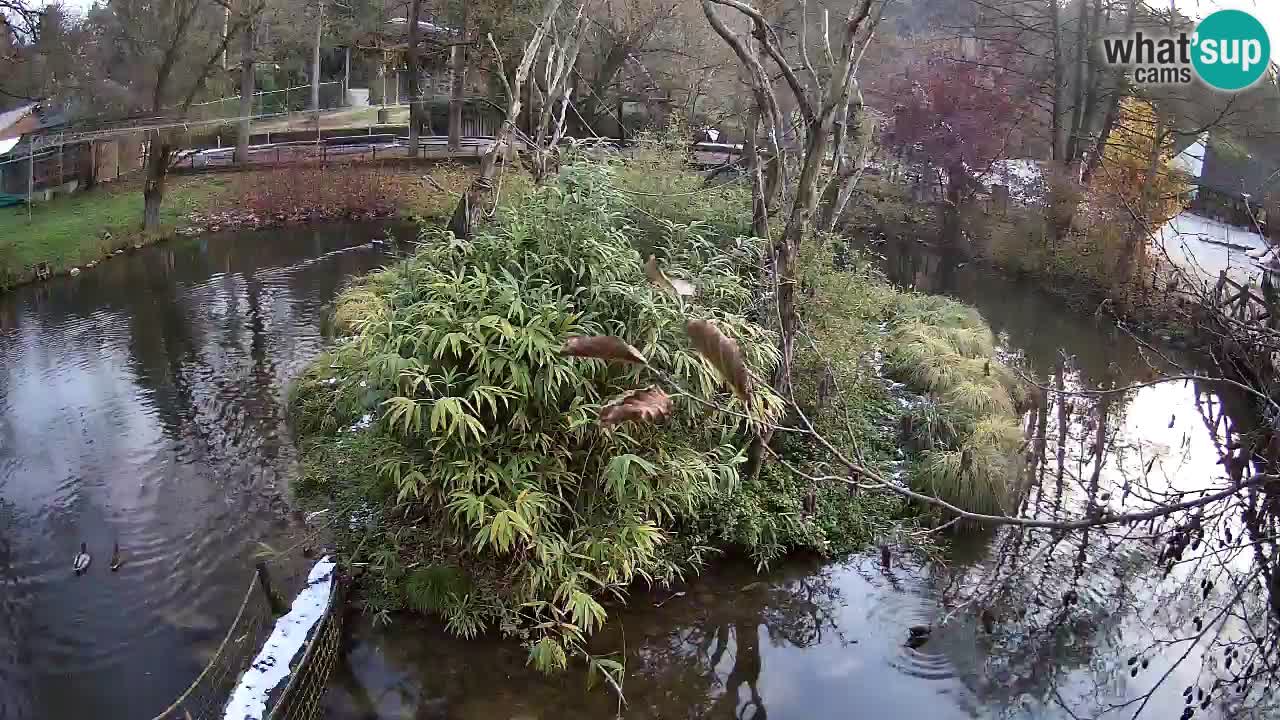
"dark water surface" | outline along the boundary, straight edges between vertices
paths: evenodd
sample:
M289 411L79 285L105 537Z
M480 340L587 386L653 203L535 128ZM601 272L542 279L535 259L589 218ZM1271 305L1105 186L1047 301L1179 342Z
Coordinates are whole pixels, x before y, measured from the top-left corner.
M278 542L295 534L280 497L294 461L282 404L288 381L322 347L320 311L346 279L384 263L385 253L367 242L386 233L385 227L332 225L323 228L227 233L168 243L111 259L84 273L0 296L0 718L7 720L74 718L151 718L187 687L221 639L250 578L255 541ZM87 543L94 561L84 577L73 576L70 563L81 542ZM115 574L108 568L115 541L127 564Z
M294 460L282 408L287 381L321 349L320 312L346 279L384 263L388 256L366 242L385 233L375 225L232 234L175 242L114 259L82 274L0 297L0 719L150 718L187 686L220 640L249 580L255 542L290 543L300 534L281 498ZM888 572L875 559L795 560L762 575L730 562L671 590L638 594L593 641L593 651L626 659L625 708L608 688L587 690L580 670L546 678L526 667L523 648L502 639L456 640L433 621L415 620L380 629L356 619L326 700L328 718L419 719L646 718L1011 718L1130 717L1153 686L1145 716L1174 718L1183 711L1182 687L1200 681L1198 661L1175 667L1169 655L1148 649L1194 610L1177 584L1159 581L1150 542L1096 532L1082 547L1048 548L1034 573L1001 580L1007 590L986 599L973 594L1000 574L1006 545L972 538L943 563L927 563L903 551L910 538L888 538L896 557ZM1001 347L1045 381L1060 364L1068 387L1148 380L1163 362L1104 320L1074 313L1034 290L907 245L887 250L884 269L896 282L957 297L978 307L1000 336ZM1098 416L1114 430L1099 471L1105 483L1120 484L1138 468L1151 467L1171 487L1222 470L1192 387L1163 384L1128 394L1104 412L1072 406L1059 493L1033 491L1033 503L1067 502L1098 460L1086 449ZM73 577L70 560L82 540L95 555L87 576ZM928 624L937 627L924 646L906 648L907 627ZM118 540L128 562L118 574L107 569L112 543ZM1151 670L1132 678L1124 659L1143 651ZM990 607L999 619L990 634L981 627L977 608ZM1066 586L1079 591L1080 602L1064 610L1058 599ZM1227 715L1214 706L1195 717Z
M1143 717L1178 718L1184 710L1183 688L1200 680L1199 651L1177 666L1178 653L1151 649L1193 613L1179 579L1160 580L1151 542L1095 530L1082 545L1024 545L1020 552L1037 557L1032 573L999 575L1007 545L980 536L961 543L944 563L927 563L900 552L907 538L885 538L897 549L892 569L884 571L877 558L857 557L831 562L795 561L761 575L738 564L721 565L673 590L641 593L625 609L611 608L609 624L592 642L593 652L626 659L625 708L607 687L587 691L581 666L558 677L546 678L526 666L526 652L515 643L494 638L460 641L429 620L410 620L384 629L353 621L349 657L330 682L328 717L391 720L431 718L532 720L626 718L796 720L815 718L1130 718L1145 699ZM910 244L885 249L880 265L897 284L947 294L977 306L996 331L1003 351L1017 356L1044 382L1062 361L1065 385L1094 387L1150 379L1163 363L1105 319L1073 313L1045 294ZM1170 485L1222 471L1195 402L1193 387L1156 385L1126 396L1103 415L1111 434L1100 474L1103 482L1118 483L1147 464ZM1069 502L1081 478L1092 475L1093 409L1073 406L1063 457L1063 502ZM917 648L907 647L908 627L934 625L929 641ZM1134 677L1126 659L1141 652L1151 665ZM974 599L997 576L1004 579L1001 594ZM997 619L991 634L983 628L979 608L991 608ZM1052 503L1052 490L1033 493L1033 503ZM1081 599L1064 609L1063 592L1073 589ZM1195 717L1228 716L1215 704Z

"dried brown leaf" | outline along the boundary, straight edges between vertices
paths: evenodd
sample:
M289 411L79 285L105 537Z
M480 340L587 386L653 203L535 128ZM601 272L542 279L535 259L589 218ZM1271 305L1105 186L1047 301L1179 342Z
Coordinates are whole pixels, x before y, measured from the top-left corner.
M655 422L670 415L673 405L669 396L662 390L654 385L641 389L628 391L609 402L600 411L599 418L601 425L610 426L630 421Z
M705 320L696 319L687 321L686 330L696 350L716 369L722 380L729 385L736 396L744 403L749 402L751 391L751 380L741 351L736 341L726 336L711 323Z
M613 336L578 336L567 338L561 352L562 355L641 364L647 363L644 356L635 348L621 339Z
M687 297L695 294L696 288L691 282L677 278L669 278L658 265L655 255L650 254L644 266L645 275L653 284L674 297Z

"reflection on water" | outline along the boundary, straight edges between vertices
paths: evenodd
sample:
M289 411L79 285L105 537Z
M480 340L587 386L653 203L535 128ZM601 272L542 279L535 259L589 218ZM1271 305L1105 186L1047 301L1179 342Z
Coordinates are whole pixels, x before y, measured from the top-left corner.
M1131 717L1178 718L1189 705L1183 688L1193 687L1195 717L1245 717L1224 707L1211 670L1202 670L1203 643L1178 641L1194 618L1227 601L1203 592L1197 567L1177 567L1166 577L1157 561L1159 525L1143 523L1072 534L1006 531L964 539L945 563L898 565L889 571L863 557L828 563L796 561L762 576L736 566L718 567L679 589L639 596L611 613L609 625L593 641L593 652L626 656L625 718L1020 718ZM1025 511L1044 517L1066 508L1074 514L1137 507L1221 476L1222 401L1203 388L1176 382L1091 400L1049 397L1026 420L1036 441L1027 449L1034 462ZM327 700L332 718L606 718L619 713L618 699L608 688L586 691L581 671L547 679L525 666L525 651L512 641L460 641L429 620L406 620L384 630L357 623L345 668L333 680ZM978 307L1000 338L1001 348L1041 382L1076 389L1116 388L1155 378L1170 361L1127 336L1105 318L1073 312L1036 290L910 244L881 249L889 278L926 292L945 293ZM928 641L914 649L905 645L910 626L932 626Z
M916 650L904 646L908 626L930 622L934 605L914 570L883 572L875 563L856 560L832 565L800 562L764 577L739 566L720 567L681 588L685 595L640 596L592 641L595 653L626 652L623 718L716 718L935 717L939 719L971 717L979 701L949 657L980 658L983 644L968 628L948 626ZM497 640L460 641L431 622L380 630L358 625L351 646L348 671L332 683L326 700L333 718L607 718L618 712L617 696L607 689L586 690L581 671L548 678L525 666L525 652L514 643Z
M381 264L382 252L365 243L384 227L335 227L221 235L173 242L110 260L74 279L60 279L0 297L0 718L151 717L186 687L220 639L245 587L253 542L288 532L281 495L293 457L283 415L283 392L288 380L321 348L320 310L347 278ZM69 564L81 541L87 543L94 560L85 577L74 577ZM126 563L117 574L107 570L113 543L119 544Z

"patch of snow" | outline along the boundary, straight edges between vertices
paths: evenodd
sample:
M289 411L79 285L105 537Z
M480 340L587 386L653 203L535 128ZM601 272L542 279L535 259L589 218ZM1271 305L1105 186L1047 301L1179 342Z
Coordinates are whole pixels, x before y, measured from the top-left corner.
M1040 161L1031 159L1008 159L994 162L988 175L983 180L989 185L1004 185L1008 187L1011 200L1023 203L1034 203L1044 199L1046 192L1044 177Z
M1202 175L1208 132L1206 131L1193 143L1177 155L1171 161L1171 166L1176 169L1184 171L1193 178L1199 179Z
M263 647L238 682L225 708L223 720L260 720L266 715L268 696L290 673L290 662L303 648L309 635L325 613L332 590L336 565L328 555L316 562L309 575L307 584L295 599L289 612L277 620L273 630Z
M1270 246L1263 236L1248 229L1234 226L1188 212L1182 212L1161 227L1157 235L1157 241L1172 260L1201 281L1214 282L1224 269L1233 280L1240 282L1259 276L1261 271L1255 262L1270 253Z
M372 425L373 419L372 413L366 413L347 429L348 432L357 432L366 429Z
M378 513L375 507L367 503L363 503L358 507L352 510L349 516L349 529L353 530L357 530L363 527L370 529L376 526Z

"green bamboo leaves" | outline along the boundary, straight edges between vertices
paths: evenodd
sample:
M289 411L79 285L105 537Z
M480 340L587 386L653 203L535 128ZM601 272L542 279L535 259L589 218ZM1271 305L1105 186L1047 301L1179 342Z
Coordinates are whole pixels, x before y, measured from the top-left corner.
M470 637L488 627L521 634L534 665L546 671L562 669L606 619L601 596L620 594L638 579L669 578L677 569L663 543L735 485L740 452L726 440L737 435L741 418L674 403L728 399L714 366L684 335L689 316L713 318L720 331L738 340L751 368L764 373L776 359L768 331L750 321L749 267L763 252L762 241L740 255L726 255L720 242L695 221L682 230L650 231L633 223L631 201L614 189L611 165L567 166L556 186L533 193L462 247L425 241L415 255L361 281L338 302L350 319L335 346L302 381L297 407L306 409L310 468L325 478L325 487L368 499L391 529L410 528L417 542L377 549L379 581L412 597L409 606L441 615L450 631ZM666 271L637 253L628 239L651 235ZM618 667L603 659L595 665L597 679L613 678ZM466 577L456 584L445 570L416 571L436 566L456 569ZM761 386L752 406L771 397ZM691 306L696 276L698 308Z

